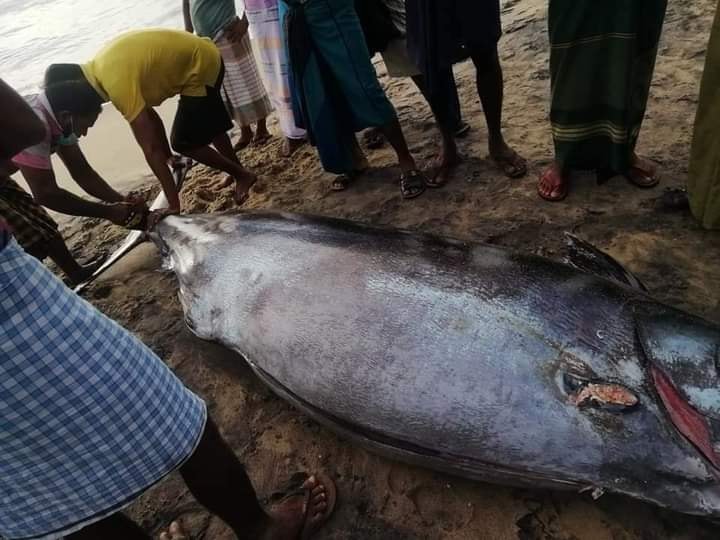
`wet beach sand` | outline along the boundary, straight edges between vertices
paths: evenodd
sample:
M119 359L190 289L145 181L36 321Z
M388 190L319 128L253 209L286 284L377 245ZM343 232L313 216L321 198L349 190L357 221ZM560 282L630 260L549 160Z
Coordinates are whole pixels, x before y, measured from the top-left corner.
M467 63L456 67L464 118L473 129L459 144L465 159L449 185L412 201L401 200L393 154L388 147L369 153L372 170L344 193L332 193L312 147L304 146L290 159L278 158L280 139L240 152L242 161L263 176L245 207L333 216L484 242L558 258L563 257L563 231L569 231L606 250L639 276L656 298L720 323L720 236L700 229L687 214L663 212L656 203L665 188L685 185L689 147L705 48L716 2L671 0L648 112L638 151L660 164L664 176L660 188L640 191L618 177L598 187L592 175L576 175L569 199L555 205L540 201L535 192L537 176L553 157L548 121L549 83L545 1L513 0L504 3L504 35L500 47L506 78L505 130L508 141L530 161L530 174L522 180L508 180L489 162L483 114L474 86L474 69ZM684 516L609 494L594 502L590 495L509 488L468 481L409 466L373 455L333 435L272 395L236 354L193 337L184 324L173 274L162 271L155 247L146 244L87 290L83 296L108 315L135 332L168 363L187 385L204 397L223 432L247 467L259 493L267 495L297 470L325 470L337 479L341 505L318 539L568 540L717 539L720 529L701 519ZM176 473L135 502L128 512L154 535L171 520L180 517L195 538L231 539L233 534L195 502ZM433 158L440 142L429 110L410 80L389 80L380 62L377 69L397 109L413 153L425 164ZM232 190L218 187L224 176L196 166L182 196L186 212L233 211ZM66 220L63 230L74 251L84 258L112 249L125 232L93 220Z

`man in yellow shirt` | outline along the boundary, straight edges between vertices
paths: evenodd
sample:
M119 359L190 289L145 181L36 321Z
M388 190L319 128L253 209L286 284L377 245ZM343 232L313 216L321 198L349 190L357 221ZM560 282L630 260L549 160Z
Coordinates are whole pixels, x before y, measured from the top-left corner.
M154 108L167 99L179 95L180 99L171 134L171 145L175 151L211 167L228 173L236 182L236 202L240 205L247 201L248 191L257 178L242 166L234 152L227 132L232 128L232 122L221 98L220 90L224 75L224 68L219 51L211 40L194 36L186 32L166 29L149 29L125 33L111 41L87 64L58 64L50 66L46 74L46 85L71 80L83 81L92 87L102 100L112 102L129 123L150 167L159 180L169 202L169 212L181 211L179 198L168 163L172 155L162 122Z

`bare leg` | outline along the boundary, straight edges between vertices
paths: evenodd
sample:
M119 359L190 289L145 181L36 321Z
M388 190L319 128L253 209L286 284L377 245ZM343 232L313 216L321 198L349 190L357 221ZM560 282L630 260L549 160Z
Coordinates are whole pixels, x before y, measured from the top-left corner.
M194 497L211 512L227 523L239 538L257 538L279 540L298 537L299 529L309 520L318 519L326 509L324 486L313 479L305 487L310 490L310 500L306 511L303 497L293 497L272 508L266 513L257 500L257 496L243 466L228 445L222 438L213 422L209 419L201 441L195 453L180 469L183 478Z
M254 184L257 179L255 175L243 168L233 150L230 139L226 133L215 138L212 142L217 151L208 146L201 147L182 152L187 156L195 160L208 166L225 172L232 176L236 183L236 192L235 199L237 204L240 205L247 201L249 188Z
M455 132L461 121L459 107L456 84L453 76L452 69L448 69L443 73L438 73L436 87L433 93L430 92L422 75L414 76L412 79L425 98L432 110L439 130L441 134L442 142L441 152L435 160L432 178L427 185L431 187L438 187L444 185L448 180L456 166L461 162L455 139Z
M285 158L289 157L299 148L306 143L306 139L294 139L286 137L283 143L282 147L280 151L280 156Z
M417 166L415 161L408 148L407 143L396 115L391 122L381 127L381 129L397 154L399 165L404 174L417 170Z
M504 80L497 49L490 52L484 51L472 53L472 59L476 67L477 77L477 88L482 104L488 128L489 154L503 169L506 175L513 178L523 176L527 171L527 166L525 162L513 149L508 146L503 137L501 125L502 120L503 92Z
M236 152L246 147L251 143L253 138L253 134L252 130L250 126L242 126L240 139L236 142L233 148Z
M267 128L267 123L265 118L258 120L253 140L254 144L261 144L265 142L272 137Z

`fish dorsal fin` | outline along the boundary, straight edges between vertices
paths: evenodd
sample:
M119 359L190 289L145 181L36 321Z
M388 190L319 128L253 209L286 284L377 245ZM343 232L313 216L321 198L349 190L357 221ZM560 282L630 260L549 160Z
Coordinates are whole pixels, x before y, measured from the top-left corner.
M564 260L566 264L568 264L583 272L594 274L622 285L645 291L647 290L643 283L617 261L609 255L601 251L590 244L569 233L564 233L567 239L568 253Z
M638 338L644 353L650 363L661 370L685 399L697 410L707 416L720 420L720 330L707 321L678 310L656 305L642 304L635 311Z

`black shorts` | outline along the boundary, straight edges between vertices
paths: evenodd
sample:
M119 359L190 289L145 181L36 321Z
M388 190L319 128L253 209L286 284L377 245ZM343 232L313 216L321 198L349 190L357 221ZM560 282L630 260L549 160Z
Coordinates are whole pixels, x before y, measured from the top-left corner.
M198 97L181 95L171 132L171 143L173 150L179 153L209 145L217 136L230 130L233 126L232 121L223 101L220 92L225 72L224 65L221 65L221 70L215 85L206 87L207 92L206 96Z

